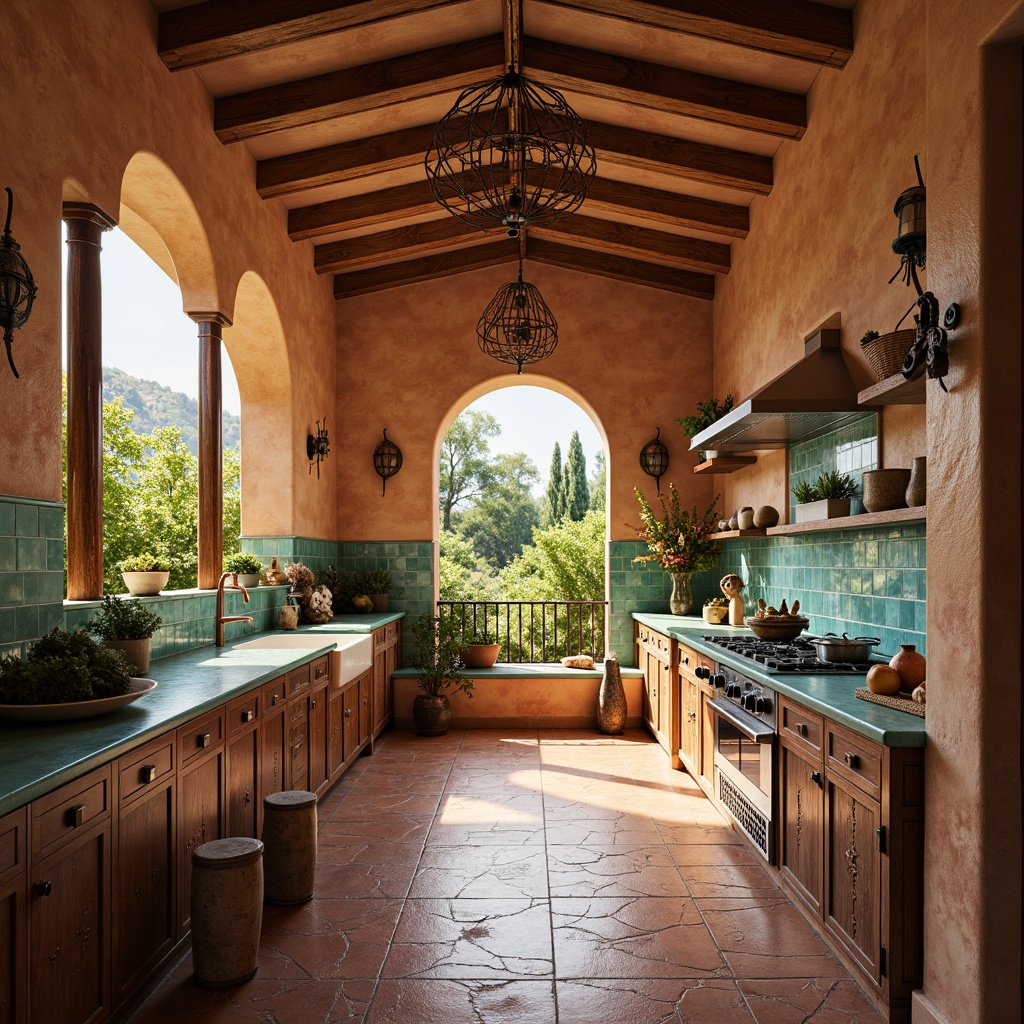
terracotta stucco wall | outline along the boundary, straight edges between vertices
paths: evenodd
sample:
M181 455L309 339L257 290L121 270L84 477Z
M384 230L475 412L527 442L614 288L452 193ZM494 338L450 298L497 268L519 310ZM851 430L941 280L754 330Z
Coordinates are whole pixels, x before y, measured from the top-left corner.
M482 310L500 286L515 278L515 263L338 302L338 449L344 472L338 488L339 537L346 540L429 539L437 532L436 445L454 416L493 382L562 385L581 399L605 433L609 462L609 526L611 539L636 539L626 524L638 522L634 485L654 491L653 481L639 470L638 453L659 427L671 453L667 480L675 480L686 502L707 502L713 485L690 472L697 461L674 421L710 390L711 307L709 302L526 262L523 277L538 286L559 322L559 342L556 353L519 377L478 350L475 327ZM403 451L404 469L389 482L384 500L371 457L384 427Z
M243 395L243 433L259 433L261 462L243 464L246 532L332 535L335 521L328 487L309 479L303 452L306 430L333 405L334 313L329 281L313 274L309 246L288 241L284 207L257 198L252 159L242 147L224 147L212 133L212 100L196 71L171 74L156 57L156 12L146 0L10 0L0 7L0 38L18 42L0 47L0 79L5 83L0 119L4 143L2 184L13 187L17 200L13 229L40 287L30 323L16 334L15 349L22 378L15 382L5 366L0 374L0 493L60 500L61 207L65 199L93 203L118 220L123 200L132 208L124 223L148 217L168 248L187 312L218 311L238 321L241 328L226 336ZM269 302L254 310L236 305L238 284L247 271L265 281ZM274 481L273 501L265 488L268 478ZM251 412L261 410L259 429ZM269 418L276 429L262 429Z

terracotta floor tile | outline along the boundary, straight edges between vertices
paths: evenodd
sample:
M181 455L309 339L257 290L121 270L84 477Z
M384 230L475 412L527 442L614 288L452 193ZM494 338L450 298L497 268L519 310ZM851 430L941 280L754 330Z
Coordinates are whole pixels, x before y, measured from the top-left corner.
M684 897L689 895L687 887L664 845L644 847L629 847L610 845L589 847L553 846L548 847L548 870L551 895L563 897L582 896L645 896Z
M543 825L544 817L544 805L540 794L532 792L524 793L487 791L478 793L444 793L437 810L436 823L442 826L450 825L473 826L485 824L501 824L526 826Z
M738 983L753 1013L757 1024L882 1024L882 1019L855 983L848 979L816 978L803 979L786 978L755 981L745 980Z
M404 790L390 792L379 790L372 792L364 790L350 792L331 816L353 821L366 821L377 820L380 815L400 815L418 820L431 820L437 810L441 791L428 795L408 792Z
M737 832L729 825L722 821L709 823L661 824L657 826L665 841L669 845L709 844L714 845L741 845L742 840Z
M754 1024L754 1019L735 983L731 980L715 979L664 980L658 979L618 980L594 979L587 981L556 981L556 987L560 1024L593 1024L604 1021L634 1024Z
M553 973L548 901L538 899L419 899L407 901L392 945L384 965L383 976L390 978L408 977L451 978L479 980L548 977Z
M565 821L549 821L545 833L548 846L578 846L582 847L622 845L631 847L663 844L662 836L651 821L631 821L624 823L616 817L577 823Z
M668 842L667 847L675 862L684 869L695 866L723 865L746 866L759 866L757 856L741 843L695 843L679 844Z
M421 844L357 844L335 845L321 842L318 852L315 880L315 895L329 899L368 898L403 898L408 894L422 848Z
M728 975L727 967L691 899L682 898L551 898L556 978L563 979L699 978Z
M389 815L381 814L376 820L356 821L348 820L344 815L334 815L331 820L322 825L319 834L348 840L352 843L357 843L376 840L386 843L398 843L423 842L430 826L430 820L419 820L393 814Z
M778 893L778 887L764 869L757 864L717 864L680 866L679 870L683 876L691 895L696 899L765 897L774 898Z
M548 981L476 981L401 979L381 981L366 1018L366 1024L553 1024L556 1018L555 1001L552 983Z
M427 835L427 846L475 846L488 845L509 846L526 845L543 846L545 842L545 831L543 823L538 814L538 819L533 821L493 822L482 821L476 824L447 824L437 821L433 823Z
M482 764L477 766L454 769L446 779L445 792L464 794L493 791L526 794L539 794L541 790L541 772L536 766L515 764L502 767L497 767L492 764Z
M425 848L409 894L410 898L505 898L546 897L548 893L547 864L543 846L513 846L445 847L432 844Z
M845 971L794 907L781 894L772 899L736 899L726 900L704 899L695 901L736 979L820 978L842 978L847 976Z

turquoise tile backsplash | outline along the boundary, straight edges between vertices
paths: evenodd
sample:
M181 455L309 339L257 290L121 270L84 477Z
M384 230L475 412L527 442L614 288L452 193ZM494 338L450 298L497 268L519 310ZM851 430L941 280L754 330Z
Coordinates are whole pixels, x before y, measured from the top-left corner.
M877 468L878 459L877 416L873 413L868 413L841 428L793 445L790 450L789 500L790 504L789 522L795 522L795 501L792 496L792 488L802 482L814 483L821 474L831 471L848 474L860 485L862 471ZM851 514L860 514L864 509L858 496L851 501Z

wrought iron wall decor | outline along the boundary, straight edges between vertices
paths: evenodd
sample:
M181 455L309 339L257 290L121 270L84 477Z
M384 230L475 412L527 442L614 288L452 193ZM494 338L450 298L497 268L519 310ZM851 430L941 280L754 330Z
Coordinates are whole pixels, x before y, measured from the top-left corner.
M656 478L657 484L657 492L660 496L660 479L668 469L669 455L666 445L660 441L660 428L658 428L655 438L648 442L641 451L639 458L640 465L643 471L648 475Z
M387 479L395 475L401 469L403 460L402 452L396 444L388 439L386 427L383 431L383 440L376 446L373 457L374 466L375 470L382 479L382 498L385 494Z
M426 177L435 200L460 220L485 230L500 225L514 238L528 224L549 223L581 206L596 172L596 155L585 125L561 93L525 78L521 69L521 48L522 0L507 0L509 69L505 74L463 90L452 109L437 123L425 161Z
M306 453L310 463L310 474L315 464L318 480L320 476L320 462L327 459L330 449L329 439L325 416L322 428L319 420L317 420L317 434L307 434Z
M502 362L517 365L517 373L521 374L523 365L535 363L551 355L557 346L557 321L536 286L523 281L522 259L520 260L518 280L502 286L486 307L477 324L478 344L484 353Z
M37 288L27 263L20 253L20 247L11 234L10 227L13 209L13 193L9 187L4 187L7 194L7 210L3 236L0 240L0 325L3 329L3 337L9 364L15 378L20 377L12 355L13 329L22 327L29 318L37 292Z

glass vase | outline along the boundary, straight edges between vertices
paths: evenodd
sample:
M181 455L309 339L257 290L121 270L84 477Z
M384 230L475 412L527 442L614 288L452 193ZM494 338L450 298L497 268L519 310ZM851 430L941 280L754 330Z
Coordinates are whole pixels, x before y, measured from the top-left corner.
M693 605L689 573L672 573L672 590L670 598L670 612L675 615L685 615L690 613Z

